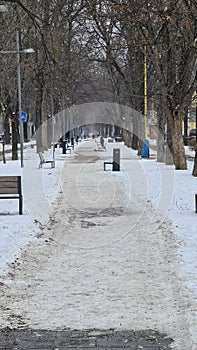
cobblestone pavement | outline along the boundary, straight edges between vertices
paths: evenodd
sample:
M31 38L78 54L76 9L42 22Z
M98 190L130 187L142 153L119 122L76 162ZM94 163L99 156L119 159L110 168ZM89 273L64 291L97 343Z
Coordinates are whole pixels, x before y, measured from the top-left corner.
M168 338L163 334L153 331L119 331L110 330L106 331L92 330L85 330L61 331L17 330L12 330L6 329L0 332L0 349L3 350L58 350L77 349L84 350L86 349L91 350L95 349L100 350L105 350L114 349L118 350L122 349L139 350L165 350L170 349L170 343L172 343L172 339Z

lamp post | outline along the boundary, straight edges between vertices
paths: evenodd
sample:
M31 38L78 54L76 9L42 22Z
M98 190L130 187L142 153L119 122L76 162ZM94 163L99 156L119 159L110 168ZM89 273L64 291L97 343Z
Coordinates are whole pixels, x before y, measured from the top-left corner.
M24 167L23 154L24 133L23 126L22 115L22 111L21 92L21 81L20 62L20 53L32 53L35 51L31 48L25 49L24 50L20 50L19 39L19 33L17 30L16 35L16 51L4 51L6 50L0 51L0 54L16 54L17 60L17 76L18 96L18 102L19 120L20 140L20 145L21 163L21 167Z
M20 138L20 145L21 163L21 167L24 167L23 154L24 133L22 118L21 114L22 110L21 103L21 82L20 63L20 56L19 37L19 33L17 30L16 35L16 46L17 64L17 75L18 93L18 104L19 120Z
M195 167L197 167L197 69L196 71L195 78L196 88L195 103L196 101L195 106L196 104L195 109L196 116L195 114L196 121L195 119L196 125L196 136L195 151L195 163L193 171L193 173L196 171L197 174L197 169L195 170L194 171ZM196 195L196 214L197 212L197 193Z
M145 139L147 139L147 61L146 46L144 46L144 121L145 135Z
M3 140L3 161L4 165L6 163L5 154L5 135L4 131L3 132L4 133ZM1 5L0 3L0 12L8 12L8 10L6 6L5 5ZM4 130L4 111L3 103L1 103L2 107L2 111L3 119L2 117L3 130Z

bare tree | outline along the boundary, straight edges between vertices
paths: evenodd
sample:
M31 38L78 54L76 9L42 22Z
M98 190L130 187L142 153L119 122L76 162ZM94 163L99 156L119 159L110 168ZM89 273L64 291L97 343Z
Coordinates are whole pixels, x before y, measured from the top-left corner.
M191 102L191 98L194 91L194 70L196 58L196 54L194 49L195 33L195 22L193 16L191 18L190 14L195 7L189 9L185 4L185 0L177 3L173 1L164 2L160 1L156 5L154 1L152 4L154 11L151 17L148 12L146 24L142 31L146 40L152 63L155 69L157 78L162 87L163 115L167 115L168 130L170 131L170 135L168 134L169 147L172 141L172 150L173 158L176 169L185 169L187 168L182 135L182 119L184 115L184 110Z
M142 0L138 1L94 0L89 1L79 0L55 0L50 2L33 0L4 1L15 14L10 22L5 25L8 34L2 36L0 43L12 46L13 42L5 40L12 37L17 29L21 28L21 47L33 47L35 52L31 58L21 57L22 73L23 104L38 128L48 115L57 112L62 108L77 102L89 101L93 99L108 100L120 103L127 104L138 111L143 112L144 97L143 82L144 49L146 48L149 76L148 98L154 96L154 100L157 107L160 139L158 137L158 161L164 161L164 146L163 135L166 122L168 131L168 145L171 152L176 169L186 169L186 162L182 137L182 117L186 108L190 105L192 95L195 89L195 73L194 69L196 60L195 34L196 24L196 2L192 0L182 0L178 2L171 0L151 0L147 3ZM1 92L3 100L6 90L10 92L12 108L17 105L16 84L10 84L4 77ZM12 58L7 58L6 63L8 75L12 78L14 66ZM134 125L137 136L139 133L139 125ZM132 146L136 148L136 141L134 137ZM129 142L130 135L124 135ZM168 156L165 161L170 162Z

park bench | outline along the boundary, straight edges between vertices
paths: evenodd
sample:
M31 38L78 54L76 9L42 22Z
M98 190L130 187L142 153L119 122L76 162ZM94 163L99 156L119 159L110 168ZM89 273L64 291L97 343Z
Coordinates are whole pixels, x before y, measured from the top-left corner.
M114 162L105 161L104 164L104 172L106 169L106 165L111 165L113 170Z
M104 164L104 172L106 169L106 165L111 165L112 167L112 171L120 171L120 149L116 148L114 148L113 151L113 161L105 161Z
M66 140L63 140L61 144L62 146L62 154L66 154L68 150L71 154L72 147L68 144L68 142Z
M47 163L51 164L51 168L55 168L55 162L54 158L53 160L45 160L43 153L44 152L38 152L39 157L40 159L40 163L38 169L43 167L42 166L42 165Z
M21 176L0 176L0 199L19 199L19 215L22 215L22 193L21 180Z
M104 143L99 142L96 140L95 139L96 147L94 150L95 151L106 151L107 149L107 142L102 142Z

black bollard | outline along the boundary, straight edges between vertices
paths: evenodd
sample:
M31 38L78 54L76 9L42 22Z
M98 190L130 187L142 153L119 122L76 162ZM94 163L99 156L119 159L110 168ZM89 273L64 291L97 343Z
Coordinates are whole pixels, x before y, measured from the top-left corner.
M74 137L71 137L71 145L73 148L74 150Z
M63 138L60 138L59 141L59 147L62 147L63 143Z
M104 146L104 139L101 135L100 139L100 143L103 148Z
M62 141L62 154L66 154L66 141Z

